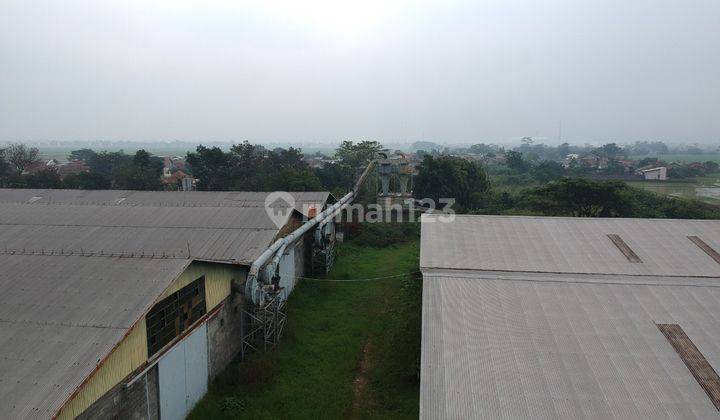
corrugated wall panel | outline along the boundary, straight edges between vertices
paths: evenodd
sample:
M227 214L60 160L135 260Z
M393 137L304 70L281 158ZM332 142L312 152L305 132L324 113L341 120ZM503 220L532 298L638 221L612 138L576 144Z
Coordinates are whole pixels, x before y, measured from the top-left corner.
M58 419L73 419L81 413L123 379L147 360L147 337L145 319L142 318L119 345L110 355L105 362L99 369L81 389L79 393L66 405L59 415Z
M290 245L286 250L279 263L280 285L284 289L283 293L286 300L293 290L296 282L295 275L295 247Z
M214 308L230 294L231 280L243 280L246 276L246 269L239 266L225 265L197 262L193 262L174 284L163 293L159 299L161 299L175 292L203 275L205 276L206 294L206 303L208 312Z
M108 358L100 368L82 388L80 392L66 405L59 415L59 419L71 419L80 414L109 390L140 366L147 361L147 336L145 318L143 317ZM198 262L194 262L161 294L157 301L175 292L201 276L205 275L207 312L211 310L223 301L230 293L232 279L243 280L246 276L246 269L239 266L226 265Z

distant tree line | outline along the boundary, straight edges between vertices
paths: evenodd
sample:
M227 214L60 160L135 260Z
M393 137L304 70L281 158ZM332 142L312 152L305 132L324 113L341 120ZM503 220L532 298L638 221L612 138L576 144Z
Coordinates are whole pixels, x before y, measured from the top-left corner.
M245 142L232 146L228 152L216 147L198 146L195 151L187 154L184 172L198 179L197 188L201 190L288 191L306 191L329 190L339 194L343 193L351 188L357 175L382 147L376 141L362 141L358 143L344 141L337 149L332 159L328 158L320 165L312 167L307 163L300 149L293 148L269 150L262 146ZM67 158L71 161L82 162L87 169L61 177L55 167L41 167L28 170L31 166L39 164L39 150L20 144L15 144L0 150L0 187L13 188L123 189L136 190L162 190L163 159L140 149L132 156L121 151L113 152L84 149L72 151Z
M697 219L720 219L720 208L700 201L666 196L630 186L621 181L596 181L579 177L567 177L560 174L556 179L540 184L530 184L520 185L516 188L496 187L481 165L475 161L453 156L426 156L419 168L415 191L415 198L453 198L457 201L452 209L461 213L525 215L592 217L631 217ZM533 166L519 168L520 162L508 162L518 170L534 171L538 177L542 173L552 173L554 177L558 168L541 168L552 165L546 162Z
M198 146L195 152L188 153L186 162L193 175L199 179L198 189L202 190L299 191L309 191L328 190L339 194L345 192L351 188L357 175L377 153L381 148L380 143L373 141L364 141L357 143L345 140L335 152L334 159L329 159L316 167L312 167L306 162L300 149L290 148L269 150L260 145L254 145L246 142L232 146L227 152L217 147L208 148L203 146Z
M164 160L140 149L133 156L121 152L98 152L88 149L83 149L71 152L69 159L81 161L87 166L88 170L69 174L62 177L54 166L40 166L31 171L29 169L40 164L38 150L21 144L14 144L0 151L0 186L8 188L58 188L81 189L112 189L153 190L162 189L161 178Z

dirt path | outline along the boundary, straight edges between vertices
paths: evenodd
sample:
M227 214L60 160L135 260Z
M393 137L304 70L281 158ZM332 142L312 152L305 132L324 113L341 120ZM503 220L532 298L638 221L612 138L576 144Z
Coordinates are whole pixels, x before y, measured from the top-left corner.
M366 407L372 404L372 401L367 401L370 398L368 372L369 373L372 348L370 339L368 339L363 348L363 353L358 373L353 383L353 403L350 418L354 419L361 418L362 407Z

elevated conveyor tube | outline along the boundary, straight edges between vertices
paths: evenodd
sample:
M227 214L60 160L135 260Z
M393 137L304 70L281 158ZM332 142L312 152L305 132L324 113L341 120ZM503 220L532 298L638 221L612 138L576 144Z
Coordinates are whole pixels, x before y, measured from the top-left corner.
M366 179L373 167L375 162L371 161L361 175L351 192L342 197L339 201L320 213L297 229L286 236L277 240L256 259L251 266L248 275L245 288L246 296L250 297L254 304L261 304L264 300L264 294L261 289L271 281L284 251L287 246L302 238L304 234L314 227L321 226L330 220L346 205L352 202L362 184ZM260 270L272 259L272 265L268 269L268 274L264 282L260 275Z

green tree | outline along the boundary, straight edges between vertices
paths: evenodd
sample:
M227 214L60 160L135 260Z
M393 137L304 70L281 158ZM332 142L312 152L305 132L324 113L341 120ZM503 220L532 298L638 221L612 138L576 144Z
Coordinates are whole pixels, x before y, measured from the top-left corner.
M266 186L266 190L271 191L317 191L322 189L320 181L313 171L306 169L286 168L270 176Z
M8 172L10 168L10 164L9 163L6 159L6 149L2 148L4 149L0 149L0 179L5 176Z
M633 207L632 192L624 182L612 181L598 182L582 178L565 178L549 183L542 187L529 191L526 196L528 207L545 215L558 216L589 217L631 217L633 213Z
M622 147L619 146L615 143L609 143L604 145L599 148L593 150L593 153L597 155L606 157L611 158L622 157L625 153Z
M508 151L505 153L506 165L519 173L524 173L528 171L529 165L523 158L522 153L515 151Z
M55 189L62 188L62 182L59 175L55 169L45 169L31 174L23 175L26 180L28 188L36 188Z
M140 167L133 164L124 164L114 168L112 174L112 187L115 189L140 190L162 190L160 175L154 169L146 167Z
M354 183L354 170L348 166L341 163L327 163L322 167L315 170L315 172L323 188L343 195L353 187Z
M476 162L450 156L442 156L435 158L429 155L424 158L419 168L419 172L415 184L415 195L417 199L429 198L434 200L439 206L441 198L448 198L455 199L459 211L478 208L489 191L490 186L484 169Z
M558 179L564 176L565 169L561 163L553 161L545 160L533 167L530 172L532 178L538 181L543 183Z
M382 146L376 141L363 141L355 144L351 141L343 141L336 151L336 157L340 159L345 164L354 169L357 169L365 166L367 162L375 158L378 152L382 150Z
M88 163L94 159L97 155L97 153L91 149L87 148L71 151L68 156L68 160L73 161L80 161Z
M90 155L89 160L85 162L88 166L91 172L93 173L102 175L110 179L115 168L124 165L132 164L132 157L126 154L122 150L117 152L111 152L103 151L94 155Z
M72 189L92 190L107 189L111 189L111 182L109 178L104 176L105 175L89 172L81 172L79 173L66 175L63 179L63 188Z
M39 153L39 149L32 147L27 147L26 145L19 143L11 144L5 149L5 158L15 170L15 172L19 174L32 164L38 161Z
M186 162L192 174L200 180L198 184L198 189L203 190L229 190L232 182L233 157L230 154L223 152L220 148L216 147L209 148L201 145L196 148L196 152L187 154Z
M137 151L130 162L115 166L112 171L111 179L113 188L119 189L138 190L158 190L162 189L161 178L163 165L162 160L141 149Z

